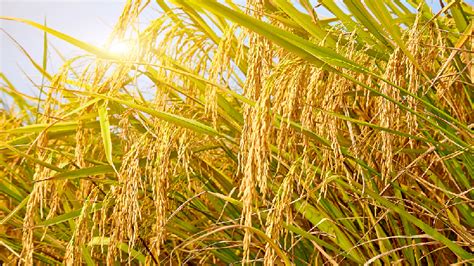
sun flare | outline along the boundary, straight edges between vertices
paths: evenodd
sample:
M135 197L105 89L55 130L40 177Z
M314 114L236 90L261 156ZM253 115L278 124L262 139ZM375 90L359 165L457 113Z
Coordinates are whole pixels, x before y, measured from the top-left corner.
M125 41L115 41L117 42L112 42L108 48L109 52L110 52L116 55L124 56L131 53L132 51L132 47L130 43Z

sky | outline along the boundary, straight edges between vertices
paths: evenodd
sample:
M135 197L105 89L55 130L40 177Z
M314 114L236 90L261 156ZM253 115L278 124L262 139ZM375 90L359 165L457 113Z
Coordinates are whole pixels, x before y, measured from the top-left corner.
M25 18L41 23L46 19L47 25L55 29L68 34L76 38L95 45L102 45L106 39L121 12L126 0L0 0L0 16L5 16ZM38 91L26 77L25 72L36 82L41 81L41 76L14 43L4 32L0 31L0 72L6 75L17 89L30 95L38 95ZM30 26L17 22L0 20L0 28L12 36L38 63L42 63L43 32ZM55 47L68 58L74 55L84 54L77 48L72 46L61 40L51 37L49 41L50 45ZM50 73L55 73L63 62L53 49L50 49L47 68ZM152 19L155 13L152 9L143 15L145 20ZM427 0L437 10L439 0ZM465 0L466 3L474 4L474 0ZM244 0L240 0L237 2L245 2Z
M74 0L37 1L31 0L0 0L0 16L24 18L40 23L46 21L48 26L87 42L97 45L102 45L119 17L125 2L124 0ZM37 94L36 90L25 76L23 71L37 81L42 77L15 44L4 32L0 31L0 72L4 73L20 91L33 95ZM41 65L43 54L43 32L31 26L19 22L0 20L0 28L9 34ZM62 60L52 48L54 45L66 58L82 53L75 47L54 37L49 37L50 46L48 70L52 73L62 65Z

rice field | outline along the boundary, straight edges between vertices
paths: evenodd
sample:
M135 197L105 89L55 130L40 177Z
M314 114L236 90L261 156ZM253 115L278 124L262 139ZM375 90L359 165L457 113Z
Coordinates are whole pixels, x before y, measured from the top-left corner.
M474 6L469 1L379 0L312 1L262 0L233 1L197 0L127 1L105 47L94 46L37 21L1 16L44 32L44 55L48 50L48 38L58 38L81 49L84 55L65 59L58 73L50 73L42 62L29 59L45 81L38 96L25 95L0 72L0 92L12 101L11 107L0 109L0 260L7 265L340 265L467 265L474 262L474 89ZM154 10L155 17L145 26L138 24L143 10Z

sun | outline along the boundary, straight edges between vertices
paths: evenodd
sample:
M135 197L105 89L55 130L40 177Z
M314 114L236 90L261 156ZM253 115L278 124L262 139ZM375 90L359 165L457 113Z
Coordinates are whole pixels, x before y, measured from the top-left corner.
M112 42L108 48L109 52L110 52L113 54L121 56L124 56L132 52L132 48L131 44L125 41L114 41L116 42Z

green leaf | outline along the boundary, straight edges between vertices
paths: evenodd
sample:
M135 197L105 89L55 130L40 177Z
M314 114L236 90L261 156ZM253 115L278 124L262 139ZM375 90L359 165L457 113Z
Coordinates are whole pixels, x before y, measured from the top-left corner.
M135 109L149 114L155 117L171 123L181 127L187 128L194 131L201 133L207 134L213 136L218 136L226 138L232 141L234 140L230 137L220 133L211 127L198 121L163 111L159 111L149 108L142 104L135 103L135 102L114 97L101 94L96 94L92 94L93 95L100 98L112 101L123 104L127 106Z
M13 210L6 216L0 221L0 225L4 225L5 224L18 212L24 207L25 207L28 202L30 195L28 195L16 206L14 210Z
M398 205L391 202L387 199L383 197L369 189L363 190L378 203L390 210L394 211L416 226L424 232L429 235L434 239L442 243L454 253L463 259L468 260L474 259L474 254L467 251L430 226L425 223L421 220L411 214ZM335 181L346 189L351 190L361 195L362 195L362 189L361 185L356 183L348 184L344 181L340 179L336 179Z
M120 60L120 57L111 53L106 50L87 43L83 41L77 39L46 26L27 19L17 18L12 17L0 16L0 19L20 22L34 27L44 31L73 45L95 55L101 58L108 59L116 60Z
M132 258L137 259L140 263L145 263L146 259L146 257L140 252L134 249L131 249L127 244L123 243L118 243L117 246L119 249L129 254ZM110 238L106 237L93 237L89 243L88 244L89 246L100 245L109 245L110 243Z
M245 27L262 35L278 44L284 48L294 53L318 66L332 71L336 71L332 66L337 66L345 68L367 72L365 68L351 61L335 52L334 50L326 47L315 45L315 44L289 32L244 14L231 9L213 0L191 0L191 2L212 12L226 17L240 24Z
M354 245L345 233L334 224L329 217L325 215L305 200L295 201L295 209L305 217L309 221L315 226L319 228L322 231L330 235L334 236L333 241L345 251L352 259L358 263L364 263L360 258L362 257L357 251L352 248Z
M105 153L106 158L109 164L113 167L114 167L113 159L112 154L112 144L109 118L107 110L107 101L105 101L101 104L99 104L98 109L99 118L101 130L101 134Z
M316 23L314 23L309 15L299 12L291 3L286 0L274 0L275 4L286 13L295 21L307 31L320 41L326 40L328 47L336 47L336 42L328 32Z
M71 121L69 122L59 122L47 124L44 123L40 124L36 124L28 125L21 127L15 128L5 131L0 131L0 134L5 133L14 134L18 134L37 133L45 131L51 132L55 132L68 131L77 129L79 122L77 121ZM96 121L91 121L89 122L85 122L82 126L89 127L93 127L100 124ZM79 117L78 120L85 118L83 117Z
M85 262L87 266L92 266L97 265L94 262L94 261L90 254L90 250L88 246L86 245L81 245L81 251Z
M47 180L73 180L75 179L88 177L97 175L108 174L114 173L114 169L112 166L108 165L98 165L100 166L96 166L70 171L65 171L55 175ZM109 182L115 183L115 181L113 180L108 180L94 179L95 181L104 182Z
M83 208L79 209L77 209L64 214L53 217L47 220L43 221L38 224L40 226L49 226L59 224L70 220L79 217L82 212L83 212ZM101 209L103 204L101 203L94 203L90 209L90 212L94 212Z

